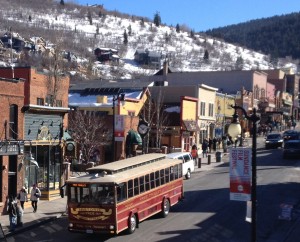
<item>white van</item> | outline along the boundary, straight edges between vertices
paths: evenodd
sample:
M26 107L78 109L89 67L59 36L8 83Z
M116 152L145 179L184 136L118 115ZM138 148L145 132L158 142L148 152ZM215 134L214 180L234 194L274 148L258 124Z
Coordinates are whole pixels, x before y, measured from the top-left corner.
M190 153L188 152L173 152L175 153L170 153L165 156L168 158L175 159L179 159L183 161L183 175L187 178L185 179L190 179L191 177L191 173L195 171L194 161Z

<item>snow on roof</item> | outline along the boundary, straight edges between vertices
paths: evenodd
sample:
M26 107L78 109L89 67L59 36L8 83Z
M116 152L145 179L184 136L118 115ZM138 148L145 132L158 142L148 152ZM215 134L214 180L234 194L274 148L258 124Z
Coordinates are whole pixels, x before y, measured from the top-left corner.
M101 96L105 96L103 95L85 95L83 96L79 94L81 93L70 93L69 96L69 106L84 107L108 107L113 105L113 100L112 102L113 96L114 95L106 95L107 97L107 103L101 103L97 102L97 97ZM135 91L137 92L132 92L124 93L125 95L125 100L126 98L135 99L140 99L142 95L142 91Z

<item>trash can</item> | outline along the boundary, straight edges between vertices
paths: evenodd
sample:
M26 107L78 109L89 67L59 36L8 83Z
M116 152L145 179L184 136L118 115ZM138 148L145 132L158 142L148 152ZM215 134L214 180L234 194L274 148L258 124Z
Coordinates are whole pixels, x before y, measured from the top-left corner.
M216 162L221 162L222 154L222 153L218 151L217 153L216 151Z

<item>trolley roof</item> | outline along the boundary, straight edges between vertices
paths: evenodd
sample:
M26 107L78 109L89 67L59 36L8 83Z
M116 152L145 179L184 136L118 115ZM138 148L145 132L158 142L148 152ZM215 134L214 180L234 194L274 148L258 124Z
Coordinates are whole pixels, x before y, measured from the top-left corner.
M182 165L182 161L181 160L173 159L162 159L158 161L146 164L142 166L137 166L131 169L125 170L112 174L108 174L104 171L105 172L96 173L92 173L82 176L74 178L69 179L66 183L113 183L118 184L125 181L129 179L131 179L159 170L164 169L164 168L178 164Z
M143 165L161 160L165 158L167 156L164 154L155 153L151 153L149 154L145 154L125 159L105 164L97 166L88 169L86 170L90 173L97 173L104 172L104 171L108 174L112 174L134 168Z

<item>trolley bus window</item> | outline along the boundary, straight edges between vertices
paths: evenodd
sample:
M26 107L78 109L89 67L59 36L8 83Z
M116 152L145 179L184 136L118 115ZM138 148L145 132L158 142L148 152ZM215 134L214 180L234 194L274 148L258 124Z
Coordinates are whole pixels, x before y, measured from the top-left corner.
M165 182L168 183L169 181L169 172L170 174L169 170L170 172L169 168L166 168L165 171Z
M145 176L145 185L146 191L150 190L150 181L149 174L148 174L146 175Z
M128 198L133 197L133 180L129 180L128 183Z
M160 180L162 186L165 182L165 178L164 169L160 170Z
M145 190L145 186L144 188L145 185L144 180L144 176L140 176L142 177L139 177L140 187L140 193L143 193Z
M70 192L70 201L73 202L80 203L87 202L89 199L89 188L85 186L84 187L78 186L71 186L69 190Z
M174 179L174 168L172 165L170 168L170 181L173 181Z
M151 190L153 188L155 188L155 183L154 178L155 180L154 175L154 174L153 171L150 175L151 186Z
M179 177L178 165L175 165L174 168L174 173L175 179L178 179Z
M126 183L120 183L117 187L117 201L120 202L127 199L127 192Z
M136 178L134 180L134 195L138 195L139 193L139 180L140 179Z
M155 179L156 187L159 187L160 185L160 175L159 171L156 171L155 174Z
M76 186L76 187L71 185L70 190L70 201L73 202L81 203L98 204L109 204L114 203L114 187L112 186L100 184L90 184L92 185Z

